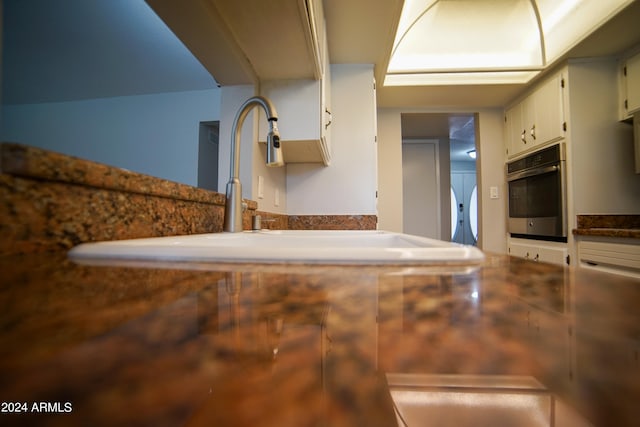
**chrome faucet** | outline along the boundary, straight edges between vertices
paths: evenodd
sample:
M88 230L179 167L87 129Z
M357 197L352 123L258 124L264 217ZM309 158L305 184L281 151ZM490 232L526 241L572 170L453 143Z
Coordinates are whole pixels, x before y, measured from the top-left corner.
M272 103L266 98L261 96L255 96L247 100L240 108L234 120L232 131L231 162L231 167L230 178L226 188L226 199L223 232L240 232L243 230L242 223L242 196L241 183L239 178L240 156L240 133L243 123L251 108L256 106L260 106L264 109L269 125L269 131L267 137L267 144L266 165L270 167L276 167L283 166L284 164L280 146L280 138L277 126L278 119L276 110Z

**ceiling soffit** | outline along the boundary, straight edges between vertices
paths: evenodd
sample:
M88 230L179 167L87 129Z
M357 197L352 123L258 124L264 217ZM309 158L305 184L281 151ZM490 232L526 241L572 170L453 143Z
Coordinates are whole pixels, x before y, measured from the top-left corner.
M292 79L315 79L316 66L311 47L310 33L305 2L300 0L244 0L240 2L236 0L210 0L225 22L239 48L251 64L260 81Z
M419 85L468 84L488 83L492 84L527 83L541 71L559 59L574 46L634 1L631 0L486 0L405 0L384 85Z

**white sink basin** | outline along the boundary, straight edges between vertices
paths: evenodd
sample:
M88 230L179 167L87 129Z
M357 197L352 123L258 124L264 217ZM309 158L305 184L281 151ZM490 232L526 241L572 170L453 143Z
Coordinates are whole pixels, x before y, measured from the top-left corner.
M157 261L203 262L309 263L330 264L389 264L480 263L485 257L477 247L463 245L410 235L375 230L357 231L276 231L264 230L259 232L218 233L124 240L81 244L72 249L69 253L71 259L111 259Z

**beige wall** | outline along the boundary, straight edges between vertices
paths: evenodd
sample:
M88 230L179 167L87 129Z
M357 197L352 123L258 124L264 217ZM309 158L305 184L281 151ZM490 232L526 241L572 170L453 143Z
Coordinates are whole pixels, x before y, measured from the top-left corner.
M476 164L478 177L479 247L484 250L501 253L506 253L507 221L507 191L504 168L506 158L503 129L504 125L503 113L501 109L485 110L478 113L476 122L478 138L476 142L478 156ZM498 199L490 199L490 187L498 187Z
M479 225L479 247L484 250L501 253L506 253L506 204L505 200L506 190L504 172L505 153L503 139L503 114L501 109L488 109L477 112L476 124L478 128L477 149L478 153L477 166L479 177L478 181ZM458 111L425 110L378 109L378 211L379 229L402 232L402 187L401 114L405 112L421 112L430 113ZM499 187L499 199L489 199L489 188L493 186Z
M379 109L377 118L378 132L378 229L396 232L403 232L403 210L402 173L401 116L399 112L393 110Z
M573 203L573 207L569 213L569 229L576 226L576 215L585 214L637 214L640 210L640 175L635 174L634 162L633 129L630 124L618 121L617 110L618 102L617 89L618 65L616 61L588 61L572 61L569 66L568 84L570 113L568 143L570 150L567 163L570 161L568 184L573 193L569 196Z
M331 164L327 167L317 164L290 163L286 167L287 211L288 215L376 215L376 149L375 136L376 102L373 81L373 66L369 64L333 64L331 68L331 108L333 120L331 126Z
M439 154L442 150L438 140L425 140L420 142L414 141L401 143L403 157L402 166L403 184L401 188L403 193L403 229L405 233L442 240L449 237L441 233L441 223L445 221L441 217L440 203L433 203L439 201L442 190L440 186L440 165Z
M312 163L291 163L282 168L266 168L264 148L258 142L258 114L265 114L256 107L247 117L242 128L240 177L244 197L258 202L258 210L293 215L376 215L376 177L377 171L375 130L376 110L373 69L372 64L340 64L331 66L331 93L333 120L331 135L332 156L330 167ZM223 86L221 90L219 185L219 192L224 193L229 177L230 165L231 126L240 105L256 93L253 85L239 86ZM264 198L258 198L258 176L264 178ZM275 200L276 188L279 194L279 204Z

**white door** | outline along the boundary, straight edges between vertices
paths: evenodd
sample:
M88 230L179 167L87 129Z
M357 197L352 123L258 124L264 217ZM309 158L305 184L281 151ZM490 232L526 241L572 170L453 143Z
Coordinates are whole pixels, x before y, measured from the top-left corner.
M403 232L409 234L440 239L440 209L439 176L438 147L436 143L403 143L402 153L403 193Z
M477 197L476 176L475 172L468 172L464 173L456 172L452 172L451 176L452 194L452 201L451 205L452 213L452 241L459 243L471 245L476 244L477 238ZM456 224L453 223L453 218L456 218ZM455 202L453 201L455 195Z

